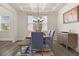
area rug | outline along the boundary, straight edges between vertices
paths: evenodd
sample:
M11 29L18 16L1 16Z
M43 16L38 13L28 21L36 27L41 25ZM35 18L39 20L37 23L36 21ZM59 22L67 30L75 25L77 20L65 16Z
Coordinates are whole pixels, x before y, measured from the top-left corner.
M19 51L17 52L15 56L54 56L54 53L52 51L48 51L44 50L45 51L40 51L32 53L31 53L30 49L26 46L24 47L22 47L22 53Z

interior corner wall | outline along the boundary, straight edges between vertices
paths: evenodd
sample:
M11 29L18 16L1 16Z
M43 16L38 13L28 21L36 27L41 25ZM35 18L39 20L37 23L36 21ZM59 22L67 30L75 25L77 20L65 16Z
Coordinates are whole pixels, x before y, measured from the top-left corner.
M51 14L46 15L48 16L48 29L57 28L57 24L58 20L57 22L58 16L58 14L56 13L51 12L53 13Z
M73 32L78 34L78 48L77 46L76 51L78 51L79 53L79 22L72 23L64 24L63 21L63 14L66 12L79 5L79 4L75 3L70 3L68 4L64 7L58 12L58 27L59 31L64 32L69 32L69 30L73 31Z
M3 15L11 17L9 18L10 22L10 28L9 32L0 32L0 41L15 41L17 36L17 12L12 8L10 8L12 7L7 4L5 4L1 3L0 6L0 16L5 16Z
M28 34L27 31L28 33L28 28L27 30L28 26L28 22L27 24L28 17L27 19L27 14L23 12L18 12L18 40L24 40L25 38Z

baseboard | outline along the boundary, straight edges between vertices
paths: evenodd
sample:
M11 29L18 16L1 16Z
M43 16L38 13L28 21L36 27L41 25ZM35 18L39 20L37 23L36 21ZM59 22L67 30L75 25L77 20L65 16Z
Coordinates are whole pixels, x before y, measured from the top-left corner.
M79 48L74 49L78 52L79 52Z
M15 42L15 39L13 38L0 38L0 41L10 41Z

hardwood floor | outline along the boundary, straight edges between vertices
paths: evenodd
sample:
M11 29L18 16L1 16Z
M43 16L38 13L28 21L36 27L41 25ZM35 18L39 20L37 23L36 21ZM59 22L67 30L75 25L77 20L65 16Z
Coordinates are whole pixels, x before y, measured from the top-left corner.
M60 44L56 41L54 41L53 44L53 50L55 55L58 56L79 56L79 52L76 52L75 50L68 48L66 50L66 47Z
M0 41L0 56L12 56L16 54L16 53L19 49L18 42L13 43L11 42L6 41L8 42L6 42ZM53 51L51 52L54 52L54 56L79 56L79 53L71 49L67 49L62 45L61 45L56 41L54 41L53 44Z
M6 56L13 55L17 52L15 51L18 51L18 47L19 48L17 44L18 43L13 43L9 41L0 41L0 56Z

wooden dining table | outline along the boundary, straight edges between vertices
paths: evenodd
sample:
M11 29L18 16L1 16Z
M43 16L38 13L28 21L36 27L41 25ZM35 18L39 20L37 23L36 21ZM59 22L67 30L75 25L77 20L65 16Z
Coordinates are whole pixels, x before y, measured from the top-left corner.
M44 39L47 39L49 37L48 34L49 33L44 33L44 36L43 34ZM31 32L27 37L26 35L26 39L32 39Z

